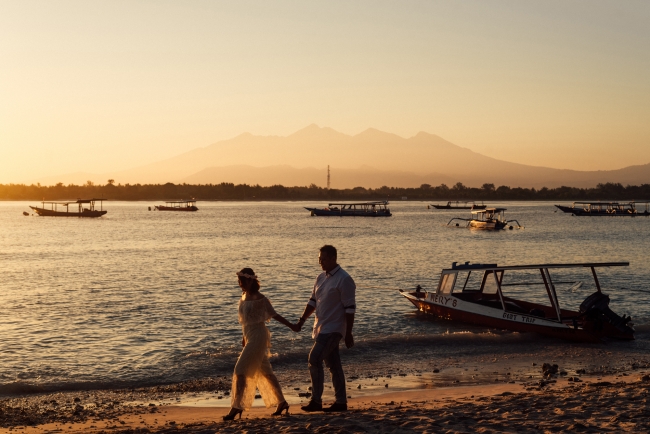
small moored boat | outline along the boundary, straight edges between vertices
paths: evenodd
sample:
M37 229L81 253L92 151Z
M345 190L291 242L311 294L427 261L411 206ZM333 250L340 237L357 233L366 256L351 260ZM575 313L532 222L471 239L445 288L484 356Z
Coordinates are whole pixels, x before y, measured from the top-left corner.
M196 206L196 200L192 200L170 201L165 202L165 205L161 205L155 206L155 209L159 211L190 211L188 212L198 211L198 208Z
M569 213L576 216L650 216L650 201L612 202L573 202L571 206L554 205L559 209L565 213ZM641 211L636 208L638 204L645 205L645 209Z
M462 218L452 218L447 224L447 226L452 226L459 227L461 223L452 224L453 221L465 222L464 227L467 227L476 229L499 230L507 228L512 229L515 227L509 223L516 223L517 228L523 228L517 220L505 220L505 208L486 208L488 209L471 211L472 217L468 219Z
M351 203L342 203L336 204L330 203L327 207L322 209L318 208L304 208L310 211L312 216L337 216L341 217L345 216L366 217L389 217L392 215L388 206L388 201L377 201L375 202Z
M482 202L480 205L475 202L471 201L449 201L444 205L434 204L430 205L436 209L464 209L479 210L484 209L487 207Z
M494 264L458 264L454 262L450 269L443 269L436 290L431 292L421 291L420 287L413 292L399 291L402 295L415 305L420 311L443 319L521 332L530 332L577 341L599 341L605 338L614 338L626 340L634 340L634 330L629 316L619 316L609 308L609 297L602 292L595 268L600 267L629 266L628 262L557 264L543 264L508 266L498 266ZM593 284L584 286L596 289L575 310L563 309L560 304L558 288L573 292L583 287L583 282L574 279L581 274L591 275Z
M91 217L89 218L99 217L104 215L108 212L103 209L103 201L107 199L94 199L78 199L77 201L65 202L42 202L42 208L30 206L39 216L65 217ZM99 200L100 206L100 210L96 209L95 202ZM70 205L77 205L77 210L74 209L70 210Z

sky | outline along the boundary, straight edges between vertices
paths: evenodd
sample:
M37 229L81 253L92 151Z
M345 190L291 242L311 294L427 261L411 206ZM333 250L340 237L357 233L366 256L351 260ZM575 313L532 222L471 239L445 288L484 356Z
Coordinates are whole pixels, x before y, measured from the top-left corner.
M353 135L372 127L408 138L424 130L458 145L495 158L532 165L583 170L606 170L650 162L650 1L483 1L180 1L148 0L76 1L0 0L0 183L22 182L39 177L80 171L98 173L126 169L157 161L243 133L286 136L313 123Z

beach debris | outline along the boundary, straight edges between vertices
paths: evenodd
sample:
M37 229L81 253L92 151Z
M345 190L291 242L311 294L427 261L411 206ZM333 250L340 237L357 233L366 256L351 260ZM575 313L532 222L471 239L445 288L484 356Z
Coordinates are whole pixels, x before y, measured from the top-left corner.
M543 375L545 378L549 378L554 375L558 374L558 366L559 365L555 364L544 363L542 367L542 371Z
M384 387L387 388L388 388L388 383L386 383Z
M639 377L639 381L643 382L647 382L650 381L650 375L646 374Z
M433 369L433 373L439 373L440 371L440 370L436 368L437 369Z
M357 389L361 389L362 385L361 387L361 384L358 384Z

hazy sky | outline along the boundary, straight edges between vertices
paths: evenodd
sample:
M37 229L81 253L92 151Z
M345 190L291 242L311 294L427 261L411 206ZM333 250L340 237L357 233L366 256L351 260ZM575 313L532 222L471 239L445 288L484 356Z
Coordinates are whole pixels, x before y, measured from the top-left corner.
M168 157L246 132L262 135L287 135L314 122L353 135L371 127L409 137L423 130L487 155L520 163L587 170L610 169L650 162L650 1L638 1L328 1L62 1L0 0L0 182L19 182L36 177L78 171L101 172L129 168Z

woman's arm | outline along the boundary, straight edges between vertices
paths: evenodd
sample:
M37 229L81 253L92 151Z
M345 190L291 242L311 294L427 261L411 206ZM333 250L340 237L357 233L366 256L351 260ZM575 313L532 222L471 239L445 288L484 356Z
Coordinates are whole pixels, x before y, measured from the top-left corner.
M298 331L300 330L296 330L296 325L293 324L287 320L279 314L276 313L272 318L284 325L290 328L294 331Z

